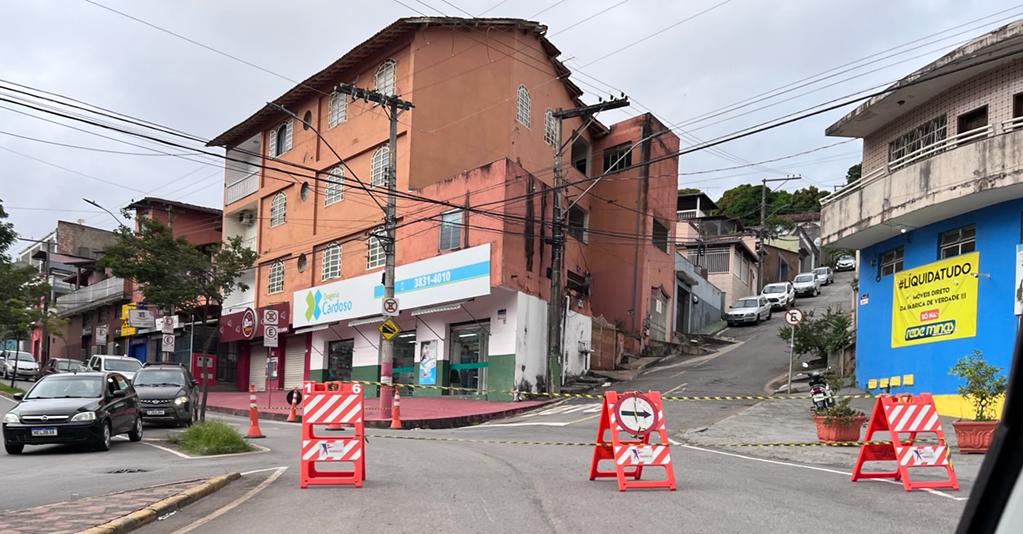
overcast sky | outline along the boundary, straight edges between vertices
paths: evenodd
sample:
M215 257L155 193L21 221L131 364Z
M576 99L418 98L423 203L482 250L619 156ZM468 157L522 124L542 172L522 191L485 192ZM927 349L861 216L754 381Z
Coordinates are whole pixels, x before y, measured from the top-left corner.
M600 116L608 125L633 113L650 110L666 123L682 126L684 147L715 138L867 88L898 79L968 39L1023 16L1023 4L1002 1L874 0L691 0L676 2L645 0L567 0L563 1L433 0L377 0L373 2L291 0L143 1L95 0L292 79L304 79L397 18L425 14L464 16L455 6L475 15L532 18L541 22L571 68L586 73L572 78L590 93L583 98L590 103L613 87L631 96L635 107ZM51 91L208 138L237 123L294 84L80 0L0 0L0 79ZM81 200L90 197L113 211L146 193L219 208L224 194L222 169L167 156L136 155L147 151L0 109L0 195L20 235L37 238L51 231L59 218L112 229L114 220ZM694 172L783 157L841 141L823 135L823 130L853 106L753 136L682 157L679 171ZM701 187L715 199L730 186L788 173L802 174L806 179L785 188L843 183L846 168L860 160L858 140L759 167L680 176L680 186ZM939 32L936 36L890 52L859 69L702 122L691 120L773 89ZM9 134L121 152L117 154L67 148L14 137ZM2 101L0 106L36 113Z

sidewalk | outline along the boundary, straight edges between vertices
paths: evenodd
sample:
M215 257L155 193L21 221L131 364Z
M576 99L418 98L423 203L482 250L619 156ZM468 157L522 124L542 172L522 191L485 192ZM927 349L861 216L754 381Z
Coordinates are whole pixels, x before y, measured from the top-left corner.
M536 400L513 402L504 402L446 397L412 397L402 396L400 403L403 428L449 428L478 424L492 419L510 416L551 402L547 400ZM246 392L209 392L208 410L242 416L248 415L250 394ZM257 392L256 397L260 417L281 420L286 419L290 409L285 400L286 391L276 390L271 392ZM392 421L380 417L379 401L375 397L366 399L364 403L366 425L373 427L388 427Z

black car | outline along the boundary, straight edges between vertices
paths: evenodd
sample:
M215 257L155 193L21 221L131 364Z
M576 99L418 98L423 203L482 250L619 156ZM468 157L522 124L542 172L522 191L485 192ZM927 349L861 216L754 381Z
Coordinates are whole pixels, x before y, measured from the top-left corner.
M146 422L164 422L188 426L198 418L198 396L197 383L183 366L175 364L147 364L136 373L132 384L137 393L143 417Z
M27 393L14 395L14 399L21 402L3 416L2 428L5 447L8 454L20 454L26 445L59 444L88 444L101 451L110 449L112 436L127 433L131 441L140 441L143 435L142 420L136 392L126 378L118 373L85 372L81 373L63 373L47 376L38 381Z

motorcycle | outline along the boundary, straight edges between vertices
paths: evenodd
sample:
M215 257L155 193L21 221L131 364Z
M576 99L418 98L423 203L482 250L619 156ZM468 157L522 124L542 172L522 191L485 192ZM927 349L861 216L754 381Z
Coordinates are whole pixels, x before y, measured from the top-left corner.
M835 405L835 401L833 393L825 378L826 369L822 370L808 371L809 379L810 397L812 401L814 410L821 410ZM808 365L804 362L803 365L805 369Z

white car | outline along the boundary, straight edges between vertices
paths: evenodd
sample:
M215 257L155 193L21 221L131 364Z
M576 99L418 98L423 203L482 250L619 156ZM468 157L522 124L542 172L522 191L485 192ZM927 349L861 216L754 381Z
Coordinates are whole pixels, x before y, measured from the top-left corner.
M844 271L850 271L855 270L856 265L856 261L854 257L850 255L844 255L839 257L836 263L835 270L839 272Z
M795 291L791 282L780 282L766 285L763 289L762 296L766 297L770 302L772 309L783 309L788 307L794 303L795 299Z
M814 269L814 273L822 285L830 285L834 280L834 274L831 268L827 266L823 266Z
M88 363L88 367L95 371L106 372L116 372L122 375L130 381L134 380L135 373L142 367L141 363L133 357L116 355L106 355L98 354L91 357Z
M757 324L761 321L766 319L770 319L772 314L770 301L765 296L749 296L737 300L729 309L726 315L726 319L729 326L748 323Z
M820 282L816 274L812 272L801 273L794 278L792 283L797 297L806 296L816 296L820 294Z
M16 351L9 351L5 353L0 353L0 364L2 364L2 375L4 379L9 379L13 375L17 378L23 378L30 379L34 377L38 370L38 365L31 353Z

